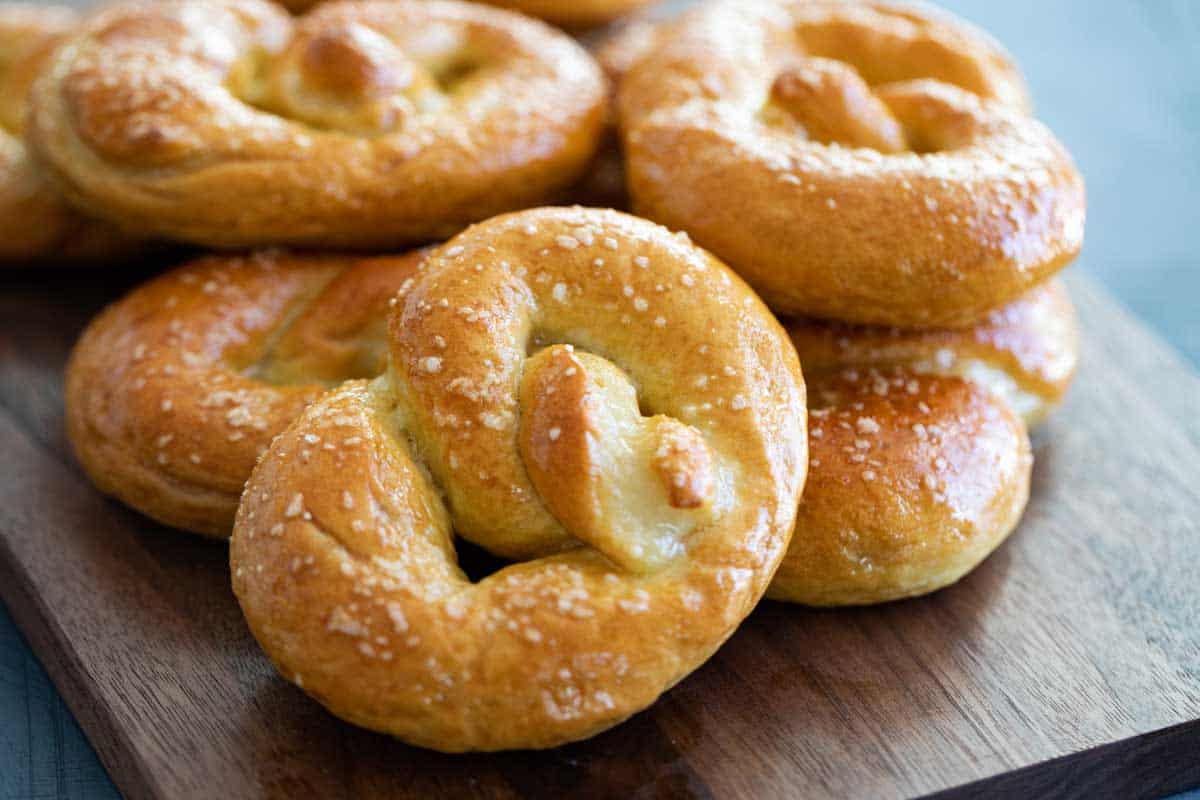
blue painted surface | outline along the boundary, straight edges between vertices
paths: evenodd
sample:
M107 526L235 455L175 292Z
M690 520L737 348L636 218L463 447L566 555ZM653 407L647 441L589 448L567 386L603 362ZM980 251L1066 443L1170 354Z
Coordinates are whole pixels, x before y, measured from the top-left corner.
M119 796L74 719L51 684L45 672L26 646L6 610L0 604L0 797L4 800L116 800Z
M1200 3L1195 0L1146 0L1120 3L1089 0L944 0L944 4L988 29L1009 46L1029 76L1040 115L1073 151L1089 183L1088 242L1081 265L1109 285L1129 306L1195 363L1200 363L1200 245L1200 81ZM0 800L110 800L118 796L81 732L15 628L5 609L0 605ZM1175 800L1200 800L1199 789Z

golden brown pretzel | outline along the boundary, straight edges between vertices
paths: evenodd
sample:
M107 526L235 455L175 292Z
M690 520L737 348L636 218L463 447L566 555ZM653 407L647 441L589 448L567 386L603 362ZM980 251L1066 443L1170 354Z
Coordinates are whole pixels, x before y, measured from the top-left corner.
M23 140L29 88L41 66L47 61L56 45L75 23L75 14L66 7L26 4L0 3L0 262L16 262L56 257L68 260L91 259L118 254L130 248L132 244L107 226L83 216L68 205L30 157Z
M263 253L250 257L207 257L148 282L105 310L83 333L67 368L66 399L68 435L84 468L101 489L167 525L221 538L229 536L240 494L253 466L268 445L325 388L348 379L373 376L382 372L386 347L384 323L387 302L416 270L421 254L360 259Z
M653 43L658 15L652 12L646 12L625 18L603 28L588 32L581 40L600 65L609 81L610 93L604 132L598 151L580 179L564 192L564 203L628 211L631 204L627 191L624 164L617 127L617 88L621 79Z
M1059 402L1069 383L1078 357L1073 308L1062 284L1053 281L990 315L981 325L965 330L916 332L792 321L787 326L805 367L810 403L810 470L791 546L768 592L771 597L819 606L877 603L928 593L960 580L998 546L1016 528L1028 496L1032 462L1025 424L1039 421Z
M267 451L248 483L231 542L234 587L252 630L282 672L340 716L420 745L450 751L548 747L592 735L641 710L710 655L757 602L786 546L807 463L803 385L795 355L778 323L742 282L702 250L650 223L610 211L543 209L493 218L435 250L414 283L401 293L390 320L390 371L375 381L350 382L319 399ZM450 531L509 557L538 556L471 584L457 568Z
M963 329L906 330L792 319L785 323L808 377L835 374L847 368L900 368L918 374L963 377L984 386L1010 406L1029 427L1037 425L1059 404L1073 377L1078 359L1078 333L1073 306L1063 283L1053 279L1005 306L992 311L974 327Z
M570 28L580 28L601 25L652 3L655 0L483 0L489 4L503 7L545 19L556 24Z
M944 14L871 0L764 0L705 4L662 32L653 51L621 82L620 109L631 195L639 212L689 234L740 272L777 312L864 323L913 327L952 327L970 324L1044 280L1074 258L1083 242L1084 186L1066 151L1043 125L1024 114L1026 98L1021 78L1002 50L983 34Z
M170 0L160 3L127 1L96 14L62 49L32 96L31 141L75 201L128 227L213 246L289 244L368 248L441 238L476 220L541 201L573 180L595 150L604 114L605 82L597 66L571 38L520 15L454 0L331 3L294 20L283 9L264 0Z
M584 28L602 24L649 4L655 0L480 0L491 5L502 7L545 19L556 24L570 28ZM303 11L316 5L322 0L282 0L282 5L293 11Z

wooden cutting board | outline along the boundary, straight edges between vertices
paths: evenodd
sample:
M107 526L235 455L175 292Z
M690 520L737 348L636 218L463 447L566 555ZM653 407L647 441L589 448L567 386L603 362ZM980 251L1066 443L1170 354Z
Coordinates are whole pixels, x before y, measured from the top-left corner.
M822 612L766 602L714 658L645 713L591 741L549 752L450 757L415 749L340 722L275 675L249 635L230 592L225 547L166 530L94 492L73 461L63 434L61 372L71 343L94 311L143 275L80 274L5 278L0 303L0 592L121 789L130 798L383 797L899 797L948 790L946 797L1011 796L1017 792L1078 797L1156 797L1200 782L1200 379L1099 289L1080 275L1070 279L1086 335L1082 370L1068 404L1036 438L1035 487L1027 518L1011 540L967 580L932 597L870 609Z

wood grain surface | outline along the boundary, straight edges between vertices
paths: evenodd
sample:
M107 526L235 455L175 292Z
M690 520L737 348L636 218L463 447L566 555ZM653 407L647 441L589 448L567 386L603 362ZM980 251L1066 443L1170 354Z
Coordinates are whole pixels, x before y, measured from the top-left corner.
M5 466L0 483L0 592L122 791L128 798L361 797L899 797L944 791L951 797L1010 796L1018 792L1074 797L1157 797L1200 783L1200 494L1200 380L1091 282L1077 274L1070 279L1086 333L1083 370L1066 406L1037 437L1034 495L1025 522L1009 543L963 583L925 599L860 610L822 612L766 602L714 659L646 712L592 741L544 753L451 757L421 751L341 723L274 674L245 628L229 589L226 547L163 529L93 491L71 457L63 434L61 372L71 343L93 312L146 273L102 277L79 273L57 277L50 292L43 277L5 278L0 293L0 440Z

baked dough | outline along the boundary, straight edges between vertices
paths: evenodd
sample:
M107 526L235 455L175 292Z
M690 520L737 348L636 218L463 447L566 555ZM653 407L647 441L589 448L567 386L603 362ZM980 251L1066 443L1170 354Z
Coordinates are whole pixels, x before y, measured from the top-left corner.
M29 4L0 4L0 262L6 266L34 263L42 264L51 259L73 262L122 255L134 249L133 243L108 226L88 218L71 208L31 158L23 141L29 89L41 66L48 60L57 44L76 23L75 13L65 7Z
M480 0L489 4L540 17L556 24L571 28L584 28L606 23L620 16L650 4L655 0ZM283 5L293 11L302 11L318 4L322 0L283 0Z
M379 375L385 367L387 302L416 271L421 253L392 257L355 258L263 252L249 257L209 256L151 280L105 310L89 325L72 353L66 373L66 414L69 438L84 469L101 490L165 524L213 537L228 538L241 492L253 466L272 440L327 388L345 380Z
M288 244L373 249L439 239L494 214L544 201L577 178L598 146L607 87L596 63L568 36L515 13L451 0L328 3L297 19L265 0L125 0L95 15L65 44L33 92L30 141L74 202L131 230L218 247Z
M791 545L768 593L774 598L819 606L872 604L925 594L957 582L994 551L1017 526L1028 499L1033 461L1026 426L1044 418L1061 400L1074 372L1078 356L1074 312L1063 285L1054 281L991 315L972 330L917 332L793 321L787 326L804 364L810 400L810 470Z
M344 719L445 752L546 747L592 736L641 710L707 659L756 605L786 547L807 464L803 384L795 354L775 319L744 284L704 252L651 223L609 211L552 209L522 212L484 222L438 248L396 305L390 320L390 370L377 380L347 383L317 401L270 446L248 483L232 538L233 586L256 637L284 675ZM535 557L471 583L457 566L452 532L506 557Z
M626 185L624 162L617 126L617 88L622 78L653 44L661 12L648 11L629 16L600 29L590 31L581 36L581 40L600 65L609 81L610 97L604 132L600 147L591 163L579 180L566 191L564 203L628 211L631 205Z
M653 51L626 76L620 87L620 114L630 190L637 212L689 234L745 277L777 313L916 328L967 326L1027 291L1073 260L1082 245L1085 213L1084 185L1068 154L1049 130L1028 115L1024 84L1009 58L989 37L942 12L870 0L765 0L751 3L717 1L702 5L659 33Z
M966 378L984 386L1013 409L1029 428L1038 425L1061 401L1072 380L1078 361L1078 330L1074 308L1063 282L1053 278L1012 303L991 312L978 324L968 329L909 330L790 319L785 323L808 377L821 377L848 369L900 367L912 373Z

